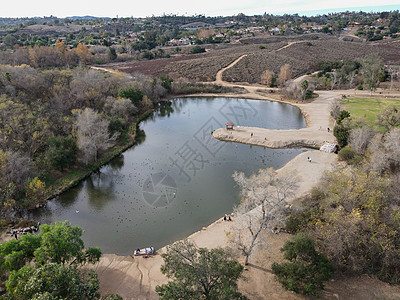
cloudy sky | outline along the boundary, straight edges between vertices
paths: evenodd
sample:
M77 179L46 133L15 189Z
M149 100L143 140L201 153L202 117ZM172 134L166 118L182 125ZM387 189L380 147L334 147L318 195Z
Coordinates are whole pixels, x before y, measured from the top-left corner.
M296 13L322 11L352 8L358 9L368 7L375 11L392 9L400 9L400 0L338 0L334 1L318 0L219 0L204 0L198 1L176 0L153 0L149 1L127 0L106 1L102 0L69 0L65 1L49 0L11 0L2 5L0 12L0 17L17 17L48 16L52 15L57 17L78 16L88 15L102 17L128 17L132 16L137 17L144 17L154 15L170 14L185 15L204 14L209 16L232 15L242 13L249 15L268 13L282 14L283 13Z

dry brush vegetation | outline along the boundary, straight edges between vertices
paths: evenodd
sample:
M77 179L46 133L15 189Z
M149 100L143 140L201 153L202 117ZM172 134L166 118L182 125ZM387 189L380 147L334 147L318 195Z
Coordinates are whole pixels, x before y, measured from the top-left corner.
M268 69L278 74L281 66L287 63L291 65L292 71L294 77L313 70L318 61L330 61L350 59L358 60L371 53L377 53L386 63L391 64L400 62L400 45L395 43L379 43L371 44L344 42L336 40L317 40L315 41L305 42L294 44L277 52L273 52L261 51L252 53L224 73L224 80L232 82L244 82L255 83L260 82L262 73Z

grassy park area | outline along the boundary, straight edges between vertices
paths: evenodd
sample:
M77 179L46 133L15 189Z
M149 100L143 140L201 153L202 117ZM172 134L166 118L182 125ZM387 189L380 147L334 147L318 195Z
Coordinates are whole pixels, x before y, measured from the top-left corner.
M363 98L349 98L343 101L343 109L349 111L352 117L358 119L365 119L370 125L374 126L377 120L378 114L386 108L392 106L396 106L400 107L400 99L388 98L374 98L367 97Z

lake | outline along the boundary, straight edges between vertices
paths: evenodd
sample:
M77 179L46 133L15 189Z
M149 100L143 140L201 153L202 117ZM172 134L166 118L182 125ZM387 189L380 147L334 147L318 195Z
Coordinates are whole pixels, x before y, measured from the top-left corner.
M275 102L228 98L178 98L161 104L151 117L140 123L138 144L125 152L75 187L50 201L46 207L34 211L31 216L42 223L52 223L65 220L82 227L85 246L99 246L103 253L114 253L122 255L132 254L133 249L151 246L158 248L185 237L231 212L233 208L239 201L238 188L231 177L235 170L244 172L248 175L266 167L280 168L305 149L273 149L219 141L212 138L211 132L216 129L225 126L225 122L233 122L237 125L262 127L273 129L297 129L305 127L305 120L299 109L291 105Z

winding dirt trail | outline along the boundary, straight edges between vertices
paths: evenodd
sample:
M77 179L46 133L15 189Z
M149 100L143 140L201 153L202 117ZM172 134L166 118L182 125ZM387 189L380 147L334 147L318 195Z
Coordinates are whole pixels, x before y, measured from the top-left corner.
M293 41L295 42L290 42L286 45L279 48L273 51L274 52L278 52L287 48L295 44L303 43L307 41Z
M249 85L250 86L244 85L239 85L232 83L224 81L223 80L223 73L227 70L231 68L236 65L239 61L248 56L249 55L245 54L243 55L242 55L226 67L225 67L218 71L216 75L216 80L211 83L216 84L217 84L225 86L230 86L243 87L250 90L253 88ZM306 41L297 41L293 42L289 42L288 44L277 49L272 51L273 52L278 52L287 48L295 44L297 44L305 42Z
M229 65L227 67L223 68L217 72L216 76L216 80L212 83L222 85L227 86L225 85L230 85L230 83L223 81L222 76L223 78L223 73L228 69L232 67L237 64L240 60L247 56L247 54L244 54L238 58Z

